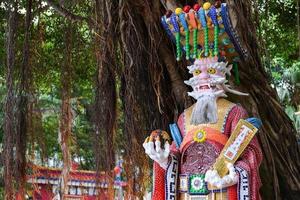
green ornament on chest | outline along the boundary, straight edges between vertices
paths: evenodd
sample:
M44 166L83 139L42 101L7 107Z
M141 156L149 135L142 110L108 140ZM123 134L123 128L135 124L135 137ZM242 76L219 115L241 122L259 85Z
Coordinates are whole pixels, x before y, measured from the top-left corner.
M203 174L193 174L195 175L190 175L189 180L189 193L192 194L208 194L208 191L207 186L204 179L205 179L205 175Z

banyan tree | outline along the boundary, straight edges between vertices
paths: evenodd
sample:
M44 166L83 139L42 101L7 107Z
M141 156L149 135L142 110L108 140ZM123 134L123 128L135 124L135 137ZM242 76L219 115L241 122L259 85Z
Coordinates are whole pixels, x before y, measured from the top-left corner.
M59 1L45 0L51 7L71 24L69 27L86 24L93 33L93 39L95 47L95 57L97 61L97 69L95 89L96 92L92 120L95 125L95 141L99 141L101 136L106 141L102 144L96 142L93 145L97 155L95 159L99 168L105 159L104 169L113 170L115 149L111 148L114 142L116 125L122 125L125 154L125 170L129 185L127 194L142 196L151 181L150 176L150 165L143 149L142 144L151 131L158 128L164 130L168 130L168 124L177 120L179 114L194 101L186 94L190 90L183 82L189 76L185 68L190 62L185 60L175 61L175 45L169 40L160 23L160 18L168 10L172 10L187 3L192 5L198 1L185 1L165 0L157 1L135 0L100 0L90 1L91 12L80 15L73 13ZM262 182L261 194L264 199L299 199L300 193L300 153L296 138L296 130L280 104L275 89L271 87L270 79L261 61L260 48L256 35L255 12L253 8L253 2L249 0L227 0L231 19L241 41L242 46L248 51L248 58L239 62L239 73L240 83L236 84L232 79L235 89L249 93L249 97L228 96L234 102L240 102L250 115L260 118L263 122L263 126L258 134L259 141L263 151L264 158L260 171ZM7 61L7 92L5 138L4 154L8 156L11 152L9 132L12 126L9 121L11 112L9 104L11 96L11 70L13 66L11 50L13 24L11 20L8 28ZM5 177L13 176L7 168L12 165L6 156L5 167ZM122 114L116 111L120 99ZM12 187L11 182L5 178L6 187ZM123 123L117 123L117 119L121 117L124 119ZM11 12L11 17L15 16Z

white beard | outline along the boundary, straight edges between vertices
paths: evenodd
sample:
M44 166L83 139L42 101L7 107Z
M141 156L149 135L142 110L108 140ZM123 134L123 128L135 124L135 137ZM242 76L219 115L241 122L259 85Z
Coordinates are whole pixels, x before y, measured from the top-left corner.
M202 93L204 94L198 96L197 101L193 109L190 124L194 125L205 124L211 123L209 124L215 123L218 121L217 108L217 99L220 95L213 93Z

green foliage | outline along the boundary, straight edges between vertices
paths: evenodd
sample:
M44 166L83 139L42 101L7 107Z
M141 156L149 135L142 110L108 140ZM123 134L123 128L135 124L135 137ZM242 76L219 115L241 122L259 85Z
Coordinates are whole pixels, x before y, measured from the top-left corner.
M260 26L259 28L259 32L266 46L266 49L271 59L276 58L283 58L290 66L295 60L299 59L298 56L299 42L297 36L297 15L296 5L294 0L278 1L266 1L262 0L264 1L259 1L259 16L260 14L259 22Z
M298 102L291 102L295 94L296 96L297 87L300 87L300 69L299 46L300 42L297 35L298 34L297 25L297 13L296 2L293 0L279 1L271 0L273 1L259 0L258 5L259 22L258 33L264 45L265 55L262 57L266 67L270 73L272 78L272 81L278 92L278 95L282 103L285 107L286 112L293 121L298 131L300 131L299 118L294 115L296 108L294 104Z
M32 73L32 86L31 90L34 95L32 101L34 101L34 112L41 115L41 126L34 126L33 141L29 141L28 145L35 147L28 150L35 152L35 162L40 164L58 166L61 164L61 150L58 142L58 138L61 97L61 69L64 65L65 59L64 55L65 51L65 31L66 20L59 15L52 9L42 9L42 13L34 12L33 23L31 28L30 49L30 62ZM93 131L90 124L90 116L88 116L87 109L93 103L94 95L94 79L96 71L96 66L92 34L89 28L84 24L75 24L72 36L72 56L71 60L72 70L72 86L71 91L72 105L72 109L74 116L72 135L73 146L71 147L73 156L76 161L79 161L83 169L94 169L94 164L92 142L92 135ZM0 48L0 121L1 125L0 134L1 141L2 141L3 131L2 127L4 114L3 109L5 98L5 48ZM16 55L16 87L17 84L19 69L22 59L22 48L24 37L24 26L25 12L19 12L19 23L16 49L18 53ZM82 15L90 15L90 6L91 2L81 1L76 4L70 5L72 12ZM1 18L0 23L0 46L5 47L6 12L5 7L0 7L0 14ZM24 10L25 1L21 1L20 10ZM34 11L38 10L38 4L34 3Z
M289 71L291 75L291 80L295 85L300 87L300 61L296 62L295 62L289 70Z
M280 101L285 106L285 110L288 115L294 123L294 124L299 133L300 131L300 117L295 115L295 113L297 110L297 106L294 105L295 103L299 105L300 103L300 102L291 102L293 101L290 100L295 99L294 95L300 95L296 92L300 90L300 61L296 61L290 66L287 65L283 59L278 59L278 58L273 60L274 64L272 70L272 75L274 86L276 87Z
M297 130L300 130L300 117L299 115L295 115L295 111L296 113L297 111L294 107L290 106L286 106L285 111L294 123ZM299 135L298 136L299 138Z

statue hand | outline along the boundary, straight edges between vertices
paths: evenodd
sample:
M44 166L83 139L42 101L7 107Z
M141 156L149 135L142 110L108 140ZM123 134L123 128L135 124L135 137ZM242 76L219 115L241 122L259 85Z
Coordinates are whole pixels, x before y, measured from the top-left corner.
M155 139L155 143L153 142L153 138L154 137L150 136L149 137L148 136L143 144L144 150L145 148L145 153L153 160L159 164L163 169L166 169L168 164L168 160L170 151L170 145L167 140L164 145L164 149L161 148L161 143L159 137L156 137Z
M228 162L227 167L229 170L229 174L221 178L216 170L208 170L205 175L205 181L209 183L211 185L218 188L225 188L234 185L238 182L238 175L235 170L234 166L230 163L229 164Z

